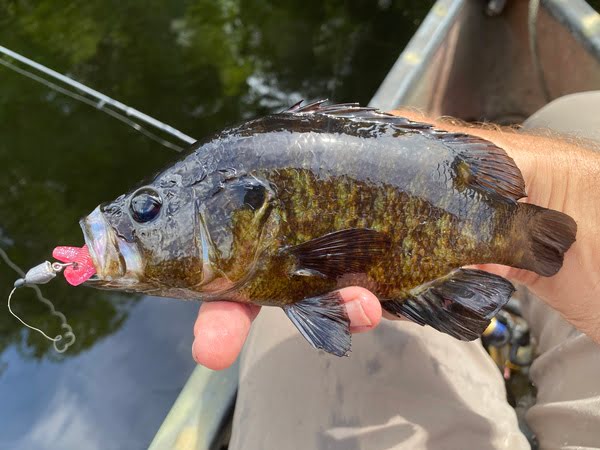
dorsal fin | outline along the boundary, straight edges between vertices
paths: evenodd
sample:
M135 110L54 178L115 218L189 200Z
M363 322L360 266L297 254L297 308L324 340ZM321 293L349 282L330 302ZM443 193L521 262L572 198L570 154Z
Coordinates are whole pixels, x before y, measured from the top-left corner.
M434 131L441 141L456 153L456 158L453 164L456 186L470 188L496 200L512 203L516 203L518 199L526 197L525 184L522 174L512 158L501 148L491 142L475 136L459 133L451 133Z
M357 103L346 103L325 105L326 99L312 102L303 106L301 101L281 113L283 114L297 114L301 115L308 114L317 114L327 116L343 118L365 122L369 122L386 123L404 131L421 130L432 130L433 128L431 124L415 122L404 117L383 112L374 107L365 107L361 106Z
M404 117L382 112L373 107L362 107L357 103L349 103L325 105L327 100L318 100L302 106L302 101L297 103L281 114L300 115L320 115L360 122L368 122L385 124L398 131L417 133L423 136L440 142L452 151L456 157L453 166L455 173L455 181L458 188L471 189L495 200L512 203L526 196L524 180L520 171L513 161L503 149L484 139L472 135L441 130L428 123L415 122Z

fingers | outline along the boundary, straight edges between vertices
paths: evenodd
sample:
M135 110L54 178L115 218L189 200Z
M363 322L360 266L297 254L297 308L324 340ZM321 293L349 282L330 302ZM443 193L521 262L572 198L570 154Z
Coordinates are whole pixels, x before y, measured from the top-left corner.
M231 302L219 301L220 302L202 303L194 328L195 339L192 348L193 357L198 363L214 370L221 370L230 366L236 359L248 334L252 322L260 310L259 306Z
M350 320L350 331L353 333L359 333L371 330L377 326L381 319L382 312L381 305L377 297L369 291L363 288L357 287L348 287L340 290L339 292L345 305L348 316Z
M192 349L193 358L200 364L214 370L222 370L233 364L242 348L249 331L252 322L260 310L258 306L223 301L223 302L202 303L194 328L194 334L195 338ZM355 334L373 329L380 323L382 311L380 303L376 296L367 290L359 287L348 287L339 291L347 311L350 322L350 331Z

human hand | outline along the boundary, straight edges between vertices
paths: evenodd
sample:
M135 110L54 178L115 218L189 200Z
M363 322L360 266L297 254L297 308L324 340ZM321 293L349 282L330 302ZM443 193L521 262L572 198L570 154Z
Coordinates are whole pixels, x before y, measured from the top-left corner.
M202 303L194 328L194 334L195 338L192 349L193 358L199 363L214 370L219 370L227 368L234 362L241 350L250 328L252 322L259 312L261 307L254 305L222 301ZM351 324L350 330L353 334L370 330L376 327L380 321L382 313L381 306L376 296L365 289L357 287L349 287L340 290L341 298L345 305Z

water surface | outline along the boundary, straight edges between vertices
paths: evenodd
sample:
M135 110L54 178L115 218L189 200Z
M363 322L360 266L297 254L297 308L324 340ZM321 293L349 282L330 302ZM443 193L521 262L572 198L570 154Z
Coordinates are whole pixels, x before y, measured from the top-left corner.
M287 107L300 99L330 98L335 101L368 101L429 8L432 1L234 0L145 1L47 0L32 2L0 0L0 43L164 121L199 139L229 124ZM22 449L143 448L149 443L194 366L190 352L197 304L71 287L59 279L44 287L43 291L68 318L77 336L76 345L63 355L56 354L48 341L24 328L6 312L0 316L0 448ZM175 159L177 155L100 112L0 67L0 246L25 269L49 258L55 245L83 245L77 221L101 202L113 198ZM23 290L15 296L14 309L28 321L55 336L60 324L34 298L31 290ZM0 298L7 297L16 275L0 262Z

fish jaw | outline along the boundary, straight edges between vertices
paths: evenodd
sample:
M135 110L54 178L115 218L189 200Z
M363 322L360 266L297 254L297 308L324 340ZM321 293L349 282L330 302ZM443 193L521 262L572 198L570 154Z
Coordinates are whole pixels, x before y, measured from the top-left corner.
M131 286L138 282L142 271L142 257L135 244L130 243L119 237L104 216L104 215L98 206L93 212L81 220L80 224L89 253L97 273L89 280L91 284L99 284L104 286L117 288Z

